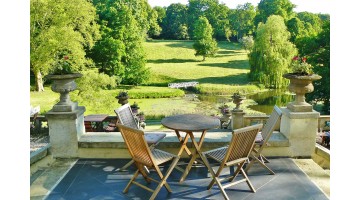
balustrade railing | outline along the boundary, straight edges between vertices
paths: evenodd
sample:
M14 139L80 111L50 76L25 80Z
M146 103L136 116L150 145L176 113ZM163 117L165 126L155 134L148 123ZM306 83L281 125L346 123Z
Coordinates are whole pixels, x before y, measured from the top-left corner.
M47 120L45 116L38 115L34 121L33 117L30 117L31 129L33 133L43 133L48 132ZM249 126L254 124L261 123L265 124L269 117L269 115L261 116L244 115L244 126ZM321 115L318 120L318 132L325 131L329 131L330 129L330 115ZM108 116L104 121L105 126L106 124L115 123L117 119L117 117L115 116ZM276 126L275 131L279 131L280 129L280 123Z

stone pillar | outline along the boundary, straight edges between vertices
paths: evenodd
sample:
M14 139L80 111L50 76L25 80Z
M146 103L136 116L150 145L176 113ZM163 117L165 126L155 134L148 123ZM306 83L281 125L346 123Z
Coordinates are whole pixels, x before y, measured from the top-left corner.
M83 106L78 106L73 111L69 112L55 112L51 110L45 114L48 121L51 148L51 152L54 158L69 158L78 157L78 140L81 135L85 133L84 121L84 117L85 107Z
M290 156L295 157L301 157L305 158L310 157L314 153L316 141L316 137L318 124L318 118L320 117L320 113L316 111L312 110L311 112L293 112L287 108L283 107L285 108L281 108L282 112L282 116L280 126L280 132L284 134L288 138L290 146Z
M232 111L232 115L231 126L232 130L242 128L244 125L244 118L245 112L244 112L241 110L234 110Z

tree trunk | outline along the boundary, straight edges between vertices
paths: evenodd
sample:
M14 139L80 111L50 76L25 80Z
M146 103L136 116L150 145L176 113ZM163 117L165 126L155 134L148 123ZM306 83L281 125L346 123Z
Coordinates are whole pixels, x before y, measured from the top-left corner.
M205 57L206 58L204 54L202 62L203 61L205 61Z
M35 73L34 71L35 77L35 84L36 90L37 92L41 92L44 91L43 82L42 75L40 71L36 71Z

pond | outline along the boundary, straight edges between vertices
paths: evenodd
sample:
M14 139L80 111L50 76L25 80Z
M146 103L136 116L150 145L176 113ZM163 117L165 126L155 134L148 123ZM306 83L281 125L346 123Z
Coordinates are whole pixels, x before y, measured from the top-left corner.
M294 95L293 95L286 90L271 90L269 91L247 95L246 96L247 101L252 100L250 101L254 101L248 105L247 108L252 109L252 110L264 113L268 115L272 112L274 105L276 105L280 107L282 107L286 106L288 102L294 101ZM198 95L199 100L205 103L215 103L219 104L226 103L234 106L236 105L232 103L231 96L226 96L204 95Z

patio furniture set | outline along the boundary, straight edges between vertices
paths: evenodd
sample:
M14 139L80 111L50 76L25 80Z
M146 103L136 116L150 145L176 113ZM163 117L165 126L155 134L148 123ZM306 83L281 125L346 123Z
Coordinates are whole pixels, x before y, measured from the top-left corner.
M226 188L242 182L246 182L252 192L256 192L247 175L248 171L255 162L259 163L272 174L275 174L265 163L269 161L262 155L262 151L280 119L281 115L280 110L276 105L266 124L258 124L238 129L232 131L232 138L228 145L223 147L204 152L200 151L207 131L219 127L220 123L219 119L213 117L195 114L187 114L170 116L163 119L161 122L164 127L174 130L179 141L180 147L177 155L154 148L167 135L164 133L147 133L140 129L131 111L129 104L125 104L118 109L114 110L118 118L118 122L116 125L122 136L132 158L132 160L121 168L122 171L134 163L137 170L129 181L122 193L127 193L132 183L152 193L150 199L154 199L164 185L168 192L172 192L170 186L166 181L173 169L180 170L183 174L178 182L184 182L187 176L196 160L200 163L206 166L212 177L212 179L207 188L209 190L217 183L225 200L229 198L225 191ZM184 150L190 159L185 169L180 168L177 164ZM154 182L158 184L155 190L135 180L141 174L147 183ZM237 167L229 177L224 178L220 177L222 170L227 167ZM159 165L172 161L170 166L164 174L160 170ZM161 180L157 180L149 176L152 168ZM190 138L195 150L191 152L187 145L189 138ZM194 132L202 132L199 141L194 138ZM216 163L218 167L215 172L212 164L210 164L210 160ZM234 181L240 173L244 177L240 180ZM180 132L186 132L183 138ZM224 183L225 179L229 182Z

